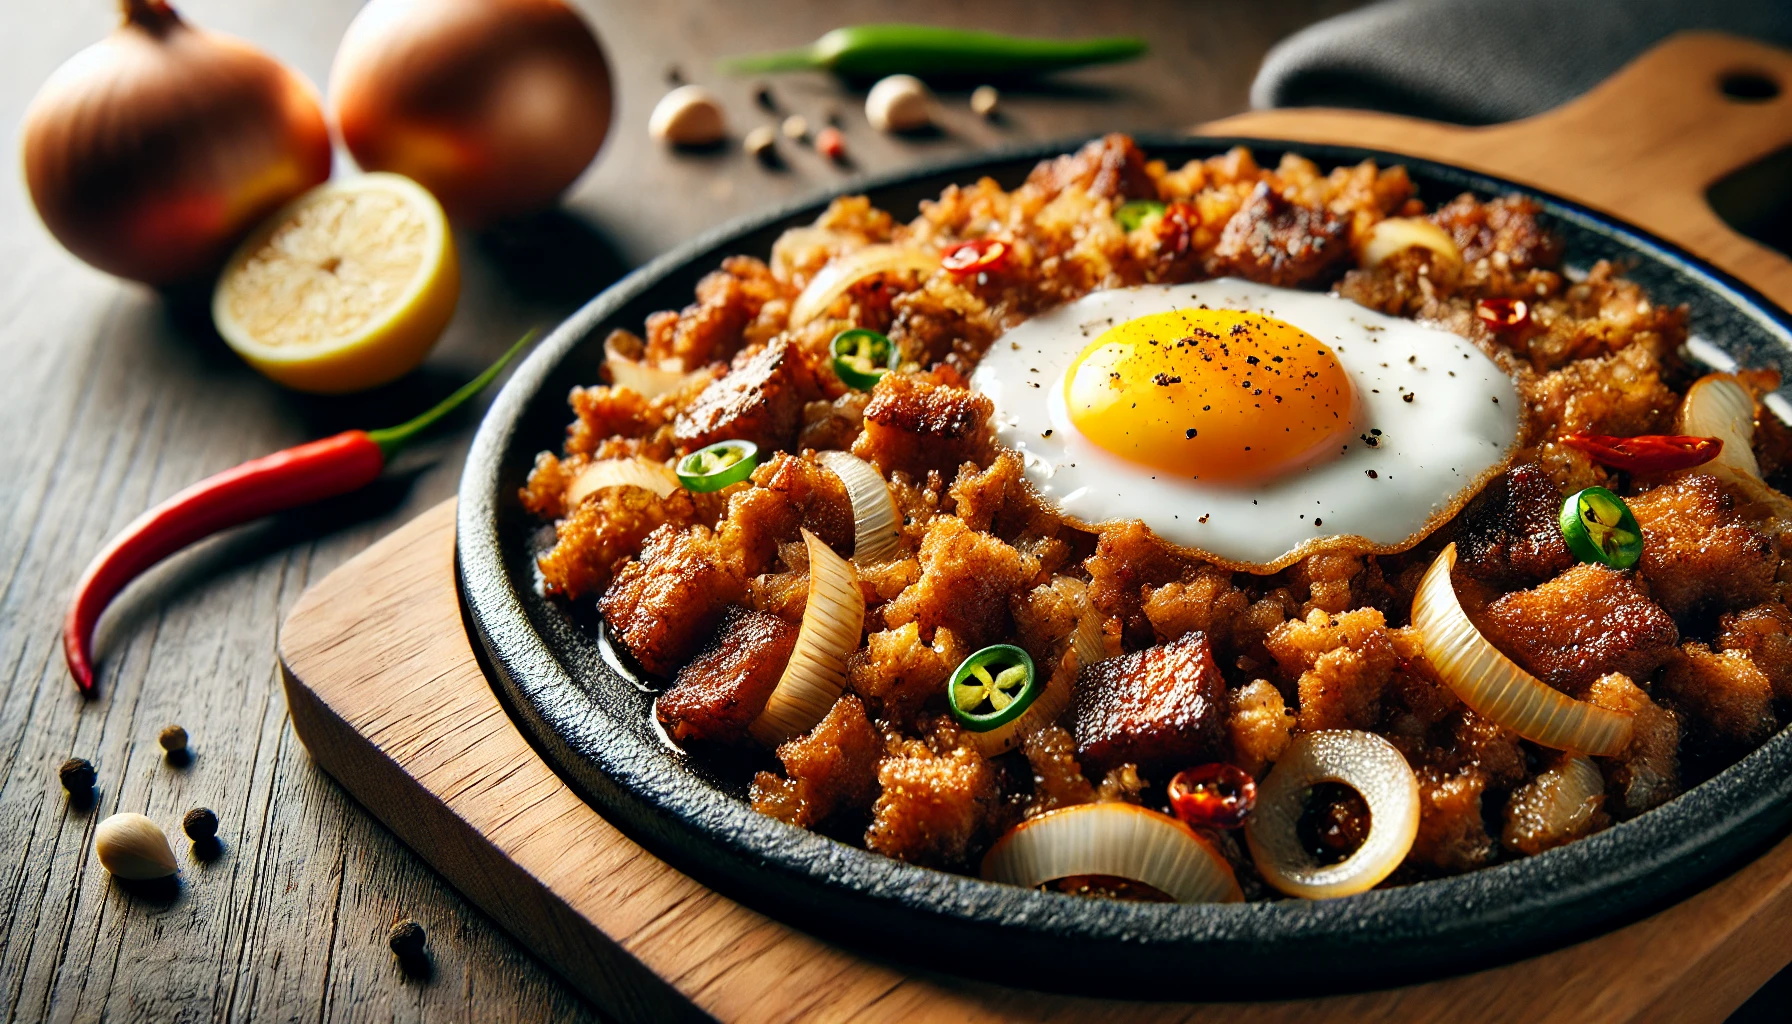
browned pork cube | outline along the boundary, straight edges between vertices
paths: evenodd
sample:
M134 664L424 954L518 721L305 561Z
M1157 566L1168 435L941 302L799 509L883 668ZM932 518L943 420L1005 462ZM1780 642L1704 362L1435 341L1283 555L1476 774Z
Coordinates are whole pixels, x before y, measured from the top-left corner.
M1175 770L1214 759L1221 753L1225 736L1225 686L1205 633L1193 632L1169 643L1096 663L1081 671L1072 712L1078 758L1096 776L1125 763Z
M682 451L689 452L723 440L748 440L760 446L768 456L773 449L790 448L802 424L803 405L820 396L810 369L792 344L778 339L751 356L736 359L731 372L708 385L675 421L675 438Z
M745 740L748 726L760 715L780 679L796 643L798 627L781 617L736 606L729 607L720 629L705 648L678 673L674 685L656 700L658 718L675 741L696 740L713 743L738 743Z
M1580 699L1600 676L1619 672L1634 679L1646 679L1675 653L1679 637L1674 620L1648 597L1631 574L1594 564L1581 564L1534 589L1506 594L1487 605L1481 625L1492 643L1550 685Z
M1233 273L1250 280L1278 286L1297 286L1319 277L1347 255L1349 220L1323 208L1310 208L1290 201L1261 182L1226 224L1214 251L1223 272Z
M1773 539L1745 523L1731 498L1712 476L1696 474L1627 499L1643 535L1644 545L1638 569L1648 581L1654 599L1672 614L1683 616L1754 605L1770 594L1780 559Z
M1506 587L1530 586L1555 576L1575 563L1558 527L1563 495L1545 470L1532 463L1521 464L1492 481L1465 509L1458 525L1459 570L1482 581Z
M937 469L951 478L962 461L987 461L988 436L987 421L994 407L986 396L962 388L931 384L902 375L888 374L879 381L865 410L863 431L852 453L876 464L884 473L899 470L921 477L930 469Z
M726 607L738 599L745 588L719 564L710 548L708 533L700 528L685 530L666 524L649 535L638 557L623 564L599 603L605 620L638 664L649 673L669 677L688 661L715 627Z

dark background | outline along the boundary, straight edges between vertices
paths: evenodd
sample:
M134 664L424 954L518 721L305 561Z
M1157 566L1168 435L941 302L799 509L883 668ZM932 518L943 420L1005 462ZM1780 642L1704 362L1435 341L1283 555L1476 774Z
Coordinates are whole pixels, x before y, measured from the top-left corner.
M774 79L781 105L816 124L838 107L855 170L872 174L988 147L1121 129L1172 130L1242 109L1262 52L1293 29L1354 5L1348 0L1205 0L1201 3L1014 0L828 3L576 0L602 37L617 87L616 121L597 161L557 213L460 241L464 284L456 319L422 371L396 385L352 399L310 399L280 390L242 365L213 334L202 296L163 295L109 278L60 250L34 217L16 169L0 185L0 805L0 1004L8 1020L602 1019L317 770L293 735L279 685L274 642L281 617L304 588L399 523L452 494L475 415L462 416L373 490L242 530L171 560L125 594L100 631L103 697L83 703L63 667L57 627L76 576L105 540L145 508L201 477L257 455L352 426L377 427L405 419L475 372L530 325L551 326L626 269L727 218L840 181L845 171L782 142L789 166L769 172L729 146L708 155L674 156L648 140L645 123L673 68L722 95L735 137L777 118L753 104L754 80L728 80L713 69L722 54L797 45L841 24L899 18L1052 35L1138 32L1152 39L1153 53L1139 63L1060 76L1050 88L1005 93L1000 125L975 119L960 92L943 94L944 131L926 140L890 141L865 126L861 97L816 74ZM90 855L93 824L116 809L146 812L170 828L198 804L217 810L225 852L209 865L183 860L182 884L171 897L134 894L112 884ZM118 21L108 0L8 0L0 6L0 118L12 148L29 97L56 66ZM178 6L195 23L251 39L323 86L334 48L360 0L187 0ZM434 971L426 981L405 977L384 944L388 925L407 914L427 927ZM93 809L71 808L56 781L56 765L75 754L93 759L101 777ZM155 741L165 723L187 727L196 757L185 768L168 765ZM1750 1006L1774 1014L1785 996Z

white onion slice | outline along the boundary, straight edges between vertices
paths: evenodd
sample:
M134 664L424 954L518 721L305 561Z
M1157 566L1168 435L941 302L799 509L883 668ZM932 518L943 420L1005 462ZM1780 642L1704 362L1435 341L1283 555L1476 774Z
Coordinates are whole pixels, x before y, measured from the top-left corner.
M1739 482L1740 477L1758 481L1761 476L1758 463L1752 450L1752 441L1755 428L1755 404L1753 398L1732 374L1710 374L1701 378L1689 388L1681 407L1678 428L1682 434L1718 438L1724 445L1719 455L1700 469L1732 482Z
M808 551L810 580L806 606L794 649L782 675L760 716L748 728L754 738L770 748L810 730L827 714L844 689L847 657L859 646L863 633L865 602L855 568L807 529L801 531Z
M1388 218L1376 223L1359 247L1359 262L1365 267L1375 267L1402 250L1415 247L1430 249L1438 258L1440 266L1452 276L1459 272L1463 262L1461 251L1451 236L1435 224L1422 218Z
M1121 878L1149 885L1182 903L1242 902L1243 896L1230 865L1220 853L1183 823L1158 812L1131 804L1114 802L1075 805L1048 812L1016 825L991 848L982 861L981 875L987 880L1031 888L1069 876L1100 875Z
M1418 781L1402 753L1381 736L1354 730L1320 730L1296 737L1259 786L1256 807L1246 822L1246 840L1263 879L1287 895L1313 899L1335 898L1367 891L1385 879L1404 860L1416 837L1420 814ZM1321 782L1339 782L1356 790L1368 805L1371 818L1369 834L1358 849L1338 864L1322 865L1305 847L1297 831L1310 788Z
M1077 624L1072 635L1072 644L1077 656L1079 667L1086 667L1108 657L1102 625L1102 617L1094 607L1088 596L1086 583L1073 577L1057 576L1051 582L1052 587L1071 601L1076 610Z
M1530 675L1484 638L1461 608L1450 577L1457 553L1453 542L1440 553L1425 574L1413 599L1411 622L1422 638L1426 658L1446 685L1477 714L1529 740L1548 747L1603 756L1618 755L1628 746L1633 728L1632 716L1571 698Z
M568 509L575 507L591 494L603 488L622 485L631 485L648 490L663 498L679 488L680 484L672 470L663 464L649 459L632 457L601 460L588 464L573 479L564 493L563 504Z
M1764 482L1752 446L1756 424L1754 399L1735 377L1729 374L1708 374L1700 379L1689 389L1681 406L1678 428L1683 434L1720 438L1724 446L1716 458L1694 470L1709 473L1734 486L1751 500L1767 506L1779 518L1792 520L1792 500Z
M1517 836L1521 834L1537 847L1547 848L1564 843L1578 836L1603 803L1605 781L1598 767L1585 756L1573 755L1539 776L1516 793L1509 808L1505 830L1506 846L1518 849Z
M657 363L629 358L621 353L610 340L605 342L605 364L613 385L630 389L649 399L679 390L699 371L685 371L681 360L674 358L663 359Z
M886 482L876 469L863 460L844 451L825 451L817 457L818 463L839 477L845 486L850 500L855 523L854 560L862 564L871 564L894 552L900 533L901 520Z
M813 277L791 307L788 324L793 330L825 312L837 298L858 282L873 275L908 270L928 272L937 268L941 262L938 254L915 248L877 243L833 259Z

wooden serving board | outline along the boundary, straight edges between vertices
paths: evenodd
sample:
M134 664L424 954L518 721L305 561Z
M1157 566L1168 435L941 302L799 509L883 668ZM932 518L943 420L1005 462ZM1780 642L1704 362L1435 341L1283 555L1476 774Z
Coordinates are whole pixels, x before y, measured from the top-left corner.
M1700 894L1629 927L1532 960L1404 989L1311 1000L1244 1004L1140 1003L1046 995L913 970L831 945L715 894L634 844L573 793L536 754L500 705L476 661L462 618L453 571L453 502L423 515L320 581L293 607L280 640L287 698L296 731L318 763L447 878L610 1014L625 1021L712 1017L726 1021L845 1020L1078 1020L1276 1024L1393 1018L1416 1021L1720 1021L1792 958L1792 838ZM1611 212L1699 253L1784 305L1792 306L1792 263L1730 230L1703 202L1704 190L1722 175L1792 142L1792 97L1738 104L1718 91L1722 75L1757 72L1792 90L1792 54L1724 37L1695 34L1672 39L1578 102L1527 122L1484 129L1461 129L1367 113L1305 110L1250 113L1205 127L1211 133L1365 145L1437 159L1531 183ZM1191 969L1191 995L1199 995L1199 971Z

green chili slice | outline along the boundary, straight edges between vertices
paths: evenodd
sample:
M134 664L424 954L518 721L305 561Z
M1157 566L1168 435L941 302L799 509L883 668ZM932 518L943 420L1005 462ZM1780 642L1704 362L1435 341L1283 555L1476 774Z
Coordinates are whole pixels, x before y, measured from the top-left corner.
M843 383L858 390L870 390L883 375L895 369L900 363L900 351L892 340L880 332L863 328L844 330L836 335L831 344L834 368Z
M950 678L947 689L948 703L953 715L964 728L974 732L986 732L1012 722L1029 708L1042 689L1033 661L1025 651L1012 645L994 645L975 652L963 661Z
M1643 540L1640 529L1630 509L1616 494L1602 487L1589 487L1566 498L1560 516L1560 526L1569 550L1581 561L1625 570L1636 564L1642 552Z
M757 444L742 440L727 440L712 444L687 455L676 464L675 473L686 489L695 492L712 492L747 478L759 463Z
M1114 218L1124 230L1130 232L1136 229L1153 217L1162 216L1166 210L1166 203L1154 200L1132 200L1123 204L1114 211Z

